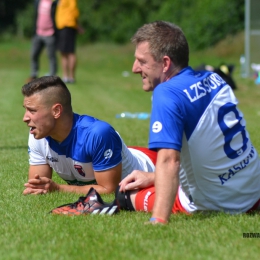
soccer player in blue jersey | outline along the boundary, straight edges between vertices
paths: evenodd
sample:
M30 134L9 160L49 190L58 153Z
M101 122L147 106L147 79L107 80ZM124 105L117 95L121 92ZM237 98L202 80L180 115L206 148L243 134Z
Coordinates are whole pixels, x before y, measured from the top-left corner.
M112 126L105 122L87 115L80 115L73 112L71 104L71 96L69 90L61 79L56 76L45 76L37 79L27 84L22 87L22 93L24 97L23 105L25 109L23 120L30 128L29 139L28 143L29 149L29 177L24 190L23 194L46 194L47 192L56 191L73 192L83 194L87 194L92 186L97 192L101 194L114 192L121 179L135 170L140 170L153 173L156 153L152 153L146 148L139 147L131 148L127 147L119 135ZM58 184L52 180L52 176L53 170L69 184Z
M260 162L258 154L251 142L243 115L237 106L238 102L230 86L216 73L207 71L194 71L189 65L189 47L184 34L179 27L171 23L163 21L158 21L144 25L138 29L132 39L135 46L135 59L132 70L133 72L141 75L143 91L153 91L149 141L149 148L158 151L157 160L154 174L149 174L137 170L121 181L118 196L122 208L146 211L152 211L151 223L167 223L171 213L183 212L189 214L199 211L210 210L227 212L233 214L250 211L260 208Z

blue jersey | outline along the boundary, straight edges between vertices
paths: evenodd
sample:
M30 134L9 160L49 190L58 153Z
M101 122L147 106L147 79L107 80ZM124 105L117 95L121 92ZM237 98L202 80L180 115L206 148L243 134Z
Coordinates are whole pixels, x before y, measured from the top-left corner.
M214 73L206 71L195 71L188 67L169 80L157 86L153 93L153 98L149 142L149 149L166 148L181 151L180 190L180 198L183 205L190 212L198 210L221 210L231 212L243 212L251 208L260 197L260 164L258 155L250 140L243 115L237 106L237 101L232 90L220 76Z
M29 163L32 165L49 164L59 175L59 176L70 184L83 185L95 182L94 171L103 171L108 170L116 166L122 162L122 178L129 174L134 170L142 170L148 172L153 172L154 166L149 157L140 151L135 149L128 149L119 135L112 126L105 122L89 116L74 114L72 130L64 141L60 143L49 137L37 140L31 133L29 136Z

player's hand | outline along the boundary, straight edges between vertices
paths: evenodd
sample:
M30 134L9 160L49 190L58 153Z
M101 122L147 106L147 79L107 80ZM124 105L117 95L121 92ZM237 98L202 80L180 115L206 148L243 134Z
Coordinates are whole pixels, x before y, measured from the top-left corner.
M40 177L40 176L36 174L34 179L29 179L28 182L23 185L26 187L26 188L23 193L24 195L31 194L37 195L40 194L46 194L46 193L54 191L59 190L59 188L58 184L57 184L50 179L46 177Z
M128 190L132 190L150 187L150 186L154 185L154 180L155 174L153 173L145 172L137 170L134 170L132 173L127 176L119 183L120 187L119 191L122 192L124 192Z
M26 188L23 192L23 195L27 195L30 194L34 195L45 194L47 193L47 190L41 189Z

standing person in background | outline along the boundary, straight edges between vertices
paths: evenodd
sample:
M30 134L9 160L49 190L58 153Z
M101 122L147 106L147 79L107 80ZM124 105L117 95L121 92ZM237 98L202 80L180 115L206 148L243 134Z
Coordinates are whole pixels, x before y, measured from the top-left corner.
M82 30L78 23L79 11L77 5L77 0L59 0L57 7L56 18L56 23L58 31L58 49L61 54L61 62L63 77L63 81L66 83L75 83L76 56L75 52L76 46L76 38L77 32L82 32Z
M39 57L45 45L46 47L49 60L49 75L55 75L57 72L56 44L55 11L56 11L57 1L55 0L35 0L35 30L34 29L35 34L32 41L31 60L31 74L27 81L29 82L38 77L39 67Z

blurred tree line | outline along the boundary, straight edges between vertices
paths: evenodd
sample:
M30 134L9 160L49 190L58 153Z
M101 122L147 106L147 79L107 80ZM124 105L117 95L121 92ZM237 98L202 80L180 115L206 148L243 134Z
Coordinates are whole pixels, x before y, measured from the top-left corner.
M217 1L207 0L110 0L78 0L78 4L80 11L80 23L85 29L85 34L79 36L79 40L84 43L97 42L109 42L124 43L129 42L136 29L145 23L157 20L166 20L177 24L182 28L189 42L191 49L202 49L212 45L229 35L234 34L244 29L244 0L219 0ZM0 36L8 34L12 35L16 34L21 37L31 38L33 31L33 0L1 0L0 5L0 16L1 20L0 27Z

